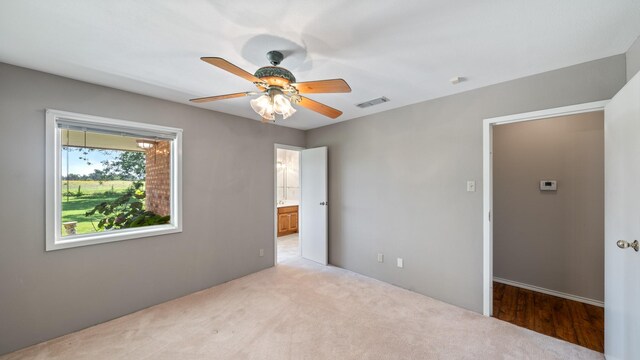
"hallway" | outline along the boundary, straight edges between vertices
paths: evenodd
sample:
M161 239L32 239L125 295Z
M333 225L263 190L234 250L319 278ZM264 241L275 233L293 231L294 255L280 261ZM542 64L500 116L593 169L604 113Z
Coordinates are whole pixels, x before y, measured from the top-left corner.
M279 263L287 261L298 258L300 256L299 241L299 233L289 234L291 235L282 236L277 238L277 262Z
M600 352L604 352L604 309L600 307L516 287L500 283L494 282L493 316L498 319L550 336L560 339Z

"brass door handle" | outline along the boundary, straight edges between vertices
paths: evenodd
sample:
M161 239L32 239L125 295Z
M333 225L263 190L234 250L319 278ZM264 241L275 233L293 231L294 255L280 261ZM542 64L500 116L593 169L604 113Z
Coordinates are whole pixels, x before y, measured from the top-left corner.
M622 240L620 240L616 243L619 248L624 249L631 247L632 248L637 252L640 251L640 242L639 244L638 240L635 240L631 243L627 242L629 241Z

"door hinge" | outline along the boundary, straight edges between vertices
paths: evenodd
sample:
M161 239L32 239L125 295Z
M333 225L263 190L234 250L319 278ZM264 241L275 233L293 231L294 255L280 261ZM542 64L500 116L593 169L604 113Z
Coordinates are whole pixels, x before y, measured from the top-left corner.
M491 221L491 211L489 211L488 214L488 220Z

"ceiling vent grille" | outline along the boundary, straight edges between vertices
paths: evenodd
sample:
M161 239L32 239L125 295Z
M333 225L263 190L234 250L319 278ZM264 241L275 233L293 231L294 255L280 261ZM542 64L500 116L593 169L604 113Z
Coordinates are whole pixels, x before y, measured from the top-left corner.
M360 108L367 108L376 105L388 102L391 100L384 96L383 97L377 98L372 100L357 104L356 106Z

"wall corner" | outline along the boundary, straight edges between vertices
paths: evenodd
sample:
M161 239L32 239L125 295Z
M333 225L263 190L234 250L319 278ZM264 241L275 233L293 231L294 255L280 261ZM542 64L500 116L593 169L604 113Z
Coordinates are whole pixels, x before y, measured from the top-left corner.
M625 54L626 64L626 68L627 82L640 71L640 35L633 43L630 47Z

